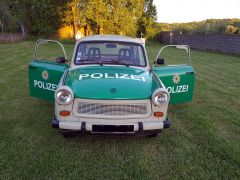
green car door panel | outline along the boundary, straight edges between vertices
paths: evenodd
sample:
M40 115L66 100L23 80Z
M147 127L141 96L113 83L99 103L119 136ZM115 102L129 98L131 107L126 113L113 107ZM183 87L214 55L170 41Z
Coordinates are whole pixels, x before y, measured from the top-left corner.
M169 66L155 67L153 68L153 72L159 77L167 89L170 95L170 104L174 104L187 102L192 101L195 79L195 73L194 69L190 66L185 65L187 66Z
M53 101L54 101L54 93L58 86L58 84L63 74L68 67L68 65L66 64L60 64L53 62L34 60L30 63L28 72L29 76L29 84L30 94L31 96L46 100Z

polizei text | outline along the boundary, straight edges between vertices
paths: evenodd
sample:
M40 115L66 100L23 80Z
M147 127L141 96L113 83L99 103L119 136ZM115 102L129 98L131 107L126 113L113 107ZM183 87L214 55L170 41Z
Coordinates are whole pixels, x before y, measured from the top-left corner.
M167 90L169 93L174 93L172 94L177 93L181 93L188 92L188 85L182 85L178 86L175 87L173 85L172 87L168 87Z
M79 80L82 80L86 78L99 79L99 78L112 79L126 79L140 81L144 81L144 82L146 81L144 77L145 76L134 75L130 74L126 74L116 73L112 74L104 73L95 73L91 74L80 74L79 76Z
M56 91L57 87L57 85L55 84L43 82L42 81L34 80L34 87L38 87L38 88L47 90L52 91Z

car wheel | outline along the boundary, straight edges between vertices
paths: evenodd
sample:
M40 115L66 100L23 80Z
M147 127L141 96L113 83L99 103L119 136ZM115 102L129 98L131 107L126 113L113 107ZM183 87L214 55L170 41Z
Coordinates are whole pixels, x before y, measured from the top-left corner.
M157 137L158 133L156 133L148 135L148 137Z
M65 139L66 138L74 137L74 134L73 134L69 132L64 132L62 131L61 133Z

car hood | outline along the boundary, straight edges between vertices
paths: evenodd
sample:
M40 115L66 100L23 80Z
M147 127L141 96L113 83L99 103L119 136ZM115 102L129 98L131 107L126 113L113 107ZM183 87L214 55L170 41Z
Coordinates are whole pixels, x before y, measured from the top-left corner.
M134 68L130 67L112 66L89 66L70 70L67 77L66 76L65 85L69 86L73 90L75 98L98 99L147 99L151 97L153 90L155 90L158 85L155 78L153 79L152 73Z

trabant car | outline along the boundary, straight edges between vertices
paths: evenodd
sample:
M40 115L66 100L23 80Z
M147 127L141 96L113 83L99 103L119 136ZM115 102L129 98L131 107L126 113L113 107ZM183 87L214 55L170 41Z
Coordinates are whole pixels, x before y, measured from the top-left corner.
M164 129L170 127L170 122L167 115L168 105L192 101L195 77L195 73L191 65L190 50L188 46L184 45L172 45L164 46L159 52L155 60L153 65L149 64L144 42L138 39L123 36L111 35L92 35L77 40L74 50L72 60L68 61L63 45L59 42L54 40L37 40L35 47L34 59L29 66L29 87L31 96L55 102L55 108L52 123L52 127L58 129L65 136L73 134L87 134L130 135L128 136L140 135L155 136ZM169 47L174 47L185 50L188 55L189 60L187 64L177 65L164 65L164 60L161 56L161 52ZM47 43L55 43L59 44L63 51L64 57L58 57L54 62L44 59L38 58L38 48Z

